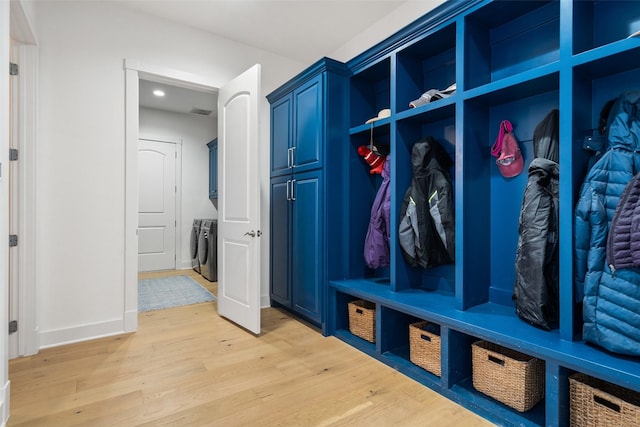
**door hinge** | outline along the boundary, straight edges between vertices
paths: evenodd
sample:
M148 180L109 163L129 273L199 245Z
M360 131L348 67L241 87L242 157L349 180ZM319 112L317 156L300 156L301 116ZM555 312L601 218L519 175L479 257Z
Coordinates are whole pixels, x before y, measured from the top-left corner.
M17 161L18 159L18 149L12 148L10 148L9 151L9 160L12 161Z
M9 236L9 247L14 247L18 245L18 236L14 234L10 235Z
M17 320L11 320L13 321L9 321L9 334L13 334L13 333L17 332L18 328L18 324Z
M10 75L18 75L19 73L19 68L18 64L10 62L10 68L9 66Z

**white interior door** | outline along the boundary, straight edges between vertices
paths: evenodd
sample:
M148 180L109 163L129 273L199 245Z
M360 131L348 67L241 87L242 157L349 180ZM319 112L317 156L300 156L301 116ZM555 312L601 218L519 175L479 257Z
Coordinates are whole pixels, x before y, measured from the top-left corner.
M218 164L219 168L218 231L218 310L220 315L225 317L256 334L260 334L260 210L259 187L258 138L258 118L260 87L260 64L257 64L220 89L218 104Z
M150 140L140 139L138 148L138 272L175 269L176 263L175 245L176 231L176 148L175 144Z

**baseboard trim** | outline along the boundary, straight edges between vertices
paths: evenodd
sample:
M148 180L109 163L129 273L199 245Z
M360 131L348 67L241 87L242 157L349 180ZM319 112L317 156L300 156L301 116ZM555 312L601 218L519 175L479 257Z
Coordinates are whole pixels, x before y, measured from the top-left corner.
M123 326L123 319L116 319L109 321L79 326L49 331L44 331L40 333L40 349L48 348L105 337L125 333Z
M193 268L191 261L183 261L179 264L181 265L177 267L176 270L189 270Z
M261 308L267 308L271 307L269 295L261 295Z
M0 393L0 412L2 423L2 427L5 427L8 421L10 412L9 413L10 403L10 381L7 380L5 384L4 384Z
M133 310L125 312L124 317L124 331L128 333L129 332L134 332L137 330L138 322L138 311L136 310Z

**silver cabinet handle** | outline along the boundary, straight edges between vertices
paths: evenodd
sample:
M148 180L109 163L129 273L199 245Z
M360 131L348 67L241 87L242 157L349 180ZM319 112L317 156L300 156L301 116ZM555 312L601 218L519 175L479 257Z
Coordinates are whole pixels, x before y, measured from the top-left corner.
M296 167L295 162L295 151L296 147L292 147L291 150L291 167L294 168Z
M287 201L289 201L291 200L290 191L290 186L291 180L287 180L286 185L286 197Z
M251 237L255 237L256 235L255 231L254 230L250 230L252 231L247 232L244 234L245 236L248 235Z
M287 166L288 168L292 168L293 166L293 148L288 148L287 159Z
M294 201L296 200L295 195L295 184L296 180L294 179L292 180L291 181L291 200Z

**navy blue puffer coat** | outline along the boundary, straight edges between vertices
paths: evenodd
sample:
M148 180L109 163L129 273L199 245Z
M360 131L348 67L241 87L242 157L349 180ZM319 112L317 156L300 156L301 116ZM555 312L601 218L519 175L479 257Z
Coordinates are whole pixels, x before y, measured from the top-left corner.
M607 239L613 217L625 187L640 170L640 92L627 92L618 97L611 110L608 121L606 139L607 149L589 171L582 186L575 212L575 284L578 299L583 294L584 340L594 343L612 352L640 356L640 270L632 268L618 270L613 273L606 258Z

